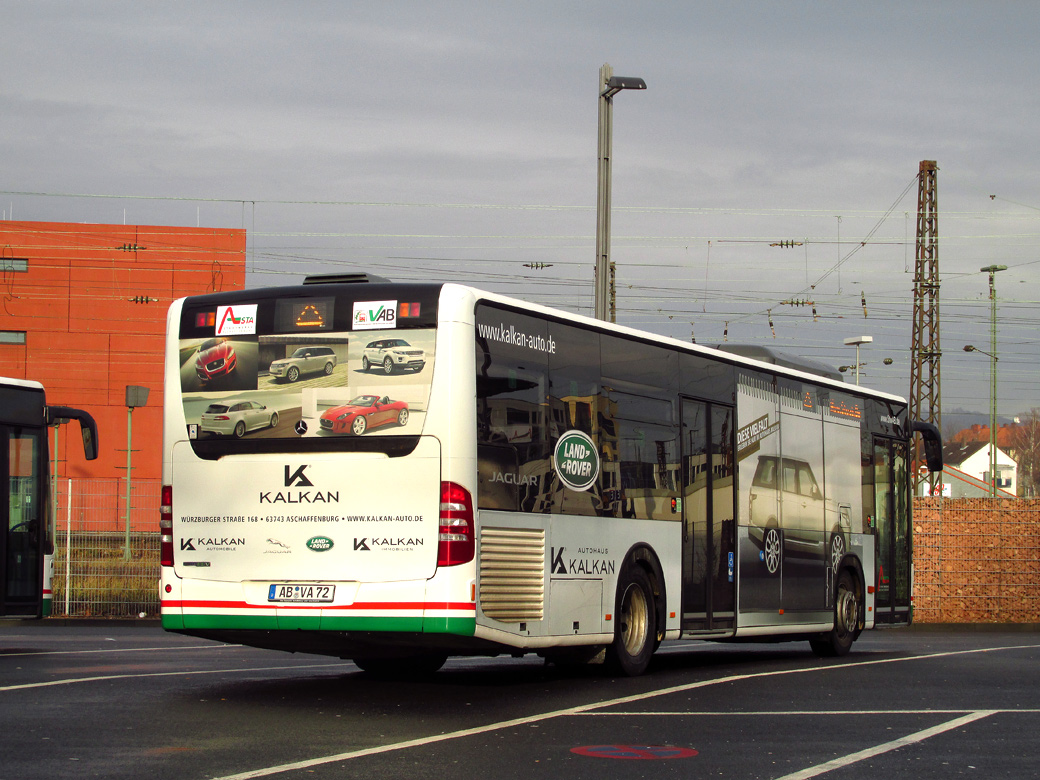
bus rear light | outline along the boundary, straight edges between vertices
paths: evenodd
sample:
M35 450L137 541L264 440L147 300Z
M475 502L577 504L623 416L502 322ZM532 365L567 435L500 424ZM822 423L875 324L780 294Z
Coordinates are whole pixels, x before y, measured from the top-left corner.
M473 504L470 492L456 483L446 481L441 483L441 493L439 517L438 556L437 566L450 566L462 564L473 560L475 553Z
M173 542L172 500L172 485L163 485L161 489L160 524L160 566L173 566L174 547Z
M398 318L411 318L418 317L420 313L420 302L400 302L398 308Z

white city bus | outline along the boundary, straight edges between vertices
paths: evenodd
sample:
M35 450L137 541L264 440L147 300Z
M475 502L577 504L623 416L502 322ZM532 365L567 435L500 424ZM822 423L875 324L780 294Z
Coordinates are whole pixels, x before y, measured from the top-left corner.
M923 432L932 469L941 468L936 429L908 421L905 401L802 368L767 353L759 360L673 340L453 284L397 284L367 277L311 277L301 286L227 292L177 300L168 315L164 418L161 603L165 629L217 640L349 658L368 671L436 669L447 656L536 652L554 661L605 660L624 673L639 674L663 639L805 639L820 654L845 654L862 629L911 621L910 449L913 429ZM292 378L271 364L306 352L327 356Z
M85 411L46 404L44 388L39 382L0 377L0 470L5 498L0 501L0 609L0 618L41 618L50 614L52 603L51 585L54 569L53 520L51 510L51 485L49 474L47 427L74 419L79 420L86 459L97 458L97 429L93 418Z

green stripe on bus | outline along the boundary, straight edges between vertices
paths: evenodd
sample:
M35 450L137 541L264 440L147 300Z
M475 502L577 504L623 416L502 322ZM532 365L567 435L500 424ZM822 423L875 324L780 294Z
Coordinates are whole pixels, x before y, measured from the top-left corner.
M186 629L251 629L272 630L280 628L278 618L274 615L219 615L197 614L184 614L182 624L174 627ZM164 616L163 623L164 629L166 626L166 616Z
M185 614L182 619L180 615L162 615L162 627L168 629L232 629L338 631L396 632L450 634L472 637L475 632L475 618L432 618L424 620L421 616L411 617L315 616L279 617L272 615L223 615Z
M448 617L444 618L425 618L422 629L424 633L438 633L451 634L465 636L473 636L475 632L475 627L476 623L475 618L461 618Z

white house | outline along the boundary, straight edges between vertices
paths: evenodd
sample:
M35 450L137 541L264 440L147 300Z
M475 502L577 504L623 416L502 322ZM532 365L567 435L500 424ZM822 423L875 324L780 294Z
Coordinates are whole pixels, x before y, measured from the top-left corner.
M946 443L943 448L944 468L943 482L950 485L950 490L943 493L957 497L971 497L989 494L990 478L990 442L978 442L956 443ZM998 447L996 451L996 482L999 496L1017 496L1017 462Z

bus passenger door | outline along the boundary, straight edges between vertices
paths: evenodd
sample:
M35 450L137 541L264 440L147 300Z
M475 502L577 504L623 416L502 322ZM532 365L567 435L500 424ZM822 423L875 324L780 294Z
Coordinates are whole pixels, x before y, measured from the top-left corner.
M0 615L15 617L33 617L42 615L42 546L45 541L44 512L40 480L45 477L40 472L40 434L34 431L25 431L7 426L0 426L0 457L6 482L7 499L0 504L0 526L3 530L0 540Z
M875 536L877 559L876 573L877 593L874 619L880 624L907 623L910 619L910 598L911 584L909 518L909 476L907 468L907 443L900 441L875 438L874 451Z
M734 413L733 408L682 398L682 461L683 561L682 626L684 630L714 630L734 627L735 582L735 544Z

